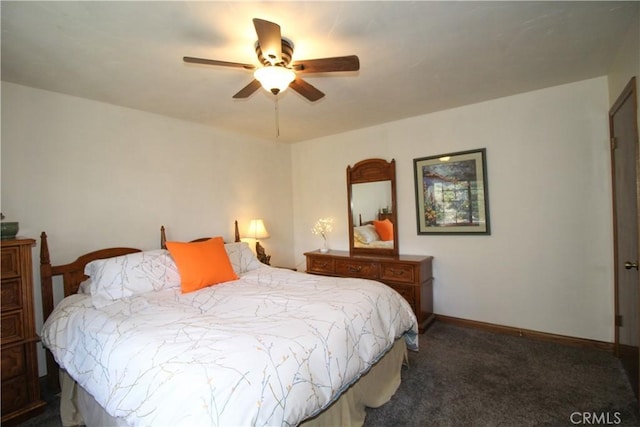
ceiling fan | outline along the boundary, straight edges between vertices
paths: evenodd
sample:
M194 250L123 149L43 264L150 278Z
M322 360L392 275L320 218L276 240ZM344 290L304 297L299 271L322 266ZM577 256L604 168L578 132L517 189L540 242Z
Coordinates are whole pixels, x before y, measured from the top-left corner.
M253 22L258 38L255 49L259 60L263 66L259 67L248 64L190 57L183 57L184 62L209 65L243 68L249 70L255 70L253 80L232 97L237 99L250 97L261 86L275 95L290 87L313 103L326 95L297 75L302 74L321 73L359 70L359 58L355 55L307 60L297 60L291 63L294 49L292 42L281 37L280 25L254 17Z

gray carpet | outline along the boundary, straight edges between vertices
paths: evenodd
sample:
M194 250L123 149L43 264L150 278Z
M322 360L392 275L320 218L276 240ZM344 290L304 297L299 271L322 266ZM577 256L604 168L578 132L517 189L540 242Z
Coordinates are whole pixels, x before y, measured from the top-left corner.
M607 424L629 426L640 426L637 402L618 359L604 351L587 349L470 329L436 322L420 340L420 353L410 352L409 367L403 371L403 381L398 391L389 403L380 408L367 410L366 427L387 426L568 426L576 424ZM605 422L593 423L594 418Z
M366 427L385 426L457 426L571 426L577 424L607 424L623 426L640 426L640 418L635 398L618 359L604 351L587 349L470 329L437 322L420 338L420 353L409 352L410 366L403 370L403 382L391 401L380 408L367 410ZM46 412L19 426L60 427L57 409L58 399L54 396L45 396L49 403ZM586 416L590 422L584 422Z

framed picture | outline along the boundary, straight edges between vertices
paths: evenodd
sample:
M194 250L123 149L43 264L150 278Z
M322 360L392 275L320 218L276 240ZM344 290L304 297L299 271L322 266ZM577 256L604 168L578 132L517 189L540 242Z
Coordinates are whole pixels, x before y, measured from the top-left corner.
M486 148L475 150L445 154L414 159L414 172L416 195L417 227L418 234L490 234L487 175L486 170Z

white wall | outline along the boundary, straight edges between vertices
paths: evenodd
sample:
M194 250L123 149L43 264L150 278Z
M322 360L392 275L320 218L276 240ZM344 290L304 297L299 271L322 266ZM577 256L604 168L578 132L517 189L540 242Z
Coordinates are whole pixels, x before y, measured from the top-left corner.
M262 242L275 265L293 265L290 146L273 142L257 141L220 132L204 126L88 100L2 82L1 208L7 219L20 221L20 236L37 238L43 230L47 232L52 261L56 264L71 262L79 255L88 251L111 246L128 246L148 249L159 248L159 227L165 225L170 240L185 240L212 235L233 239L233 221L237 218L243 232L252 217L262 217L271 235L270 239ZM42 325L39 288L38 246L33 250L38 329Z
M304 268L303 252L316 249L322 244L309 230L319 217L335 216L334 231L328 238L333 249L348 249L346 183L346 166L369 157L396 158L400 253L433 255L435 310L438 314L596 340L613 341L613 290L611 192L608 141L608 94L606 77L589 80L490 101L297 144L293 146L293 198L295 253L298 266ZM428 156L483 147L487 148L487 158L491 229L491 236L441 236L417 235L412 159Z

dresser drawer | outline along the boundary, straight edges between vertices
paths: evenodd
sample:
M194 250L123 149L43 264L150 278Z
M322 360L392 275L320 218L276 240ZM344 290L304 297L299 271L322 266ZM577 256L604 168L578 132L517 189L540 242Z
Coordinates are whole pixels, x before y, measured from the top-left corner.
M28 383L26 374L2 382L2 393L1 402L3 415L8 414L18 409L20 409L27 404L29 400L28 393Z
M0 286L0 303L2 312L18 309L21 309L23 305L21 287L21 278L12 278L10 279L3 279Z
M323 257L307 257L307 271L312 273L331 274L329 275L335 274L335 261L333 258Z
M18 341L24 339L23 326L22 318L23 314L21 310L6 314L2 314L1 318L0 333L1 331L0 342L3 344Z
M375 262L361 260L350 259L346 260L336 260L336 273L341 276L352 277L358 277L371 279L375 279L379 278L379 263Z
M1 279L16 277L20 276L20 253L18 247L3 247L1 253Z
M25 350L24 345L16 345L11 347L2 349L1 360L1 379L3 381L16 376L25 374Z
M415 295L416 287L411 285L392 284L388 284L389 288L390 287L403 296L403 298L407 300L415 311L416 303Z
M381 274L380 279L392 281L407 283L415 283L417 276L414 265L410 264L390 263L381 262Z

